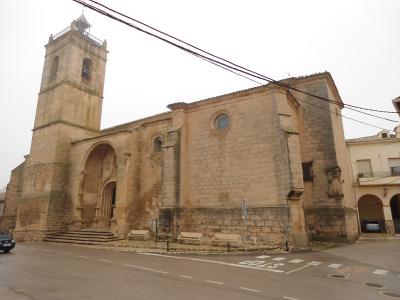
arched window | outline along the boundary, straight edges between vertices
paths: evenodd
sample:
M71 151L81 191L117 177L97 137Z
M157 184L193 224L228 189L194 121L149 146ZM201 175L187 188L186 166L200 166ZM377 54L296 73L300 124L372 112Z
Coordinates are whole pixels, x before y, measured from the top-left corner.
M59 61L59 57L57 56L53 58L51 65L49 80L50 82L55 80L57 75Z
M161 137L156 137L154 140L154 152L157 153L162 152L162 146L163 142Z
M82 78L86 80L90 80L91 74L92 62L89 58L85 58L83 61L82 70Z

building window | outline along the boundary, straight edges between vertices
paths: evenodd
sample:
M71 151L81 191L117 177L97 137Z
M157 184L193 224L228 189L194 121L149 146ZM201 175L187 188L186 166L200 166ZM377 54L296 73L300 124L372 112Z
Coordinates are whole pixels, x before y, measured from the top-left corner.
M162 152L162 146L163 142L161 137L156 137L154 140L154 151L155 153L159 153Z
M358 174L358 178L373 177L371 163L372 162L368 159L364 159L366 160L357 160L357 166Z
M305 182L309 182L313 181L313 162L311 161L309 162L304 162L302 163L303 177L303 181Z
M400 176L400 158L389 158L388 161L388 165L392 176Z
M229 116L225 113L221 113L223 114L219 114L215 119L214 123L214 127L219 130L222 131L228 128L230 124L230 120Z
M53 58L51 65L49 80L50 82L55 80L57 75L58 68L59 62L59 57L57 56Z
M82 71L82 78L86 80L90 80L91 74L92 61L88 58L86 58L83 60Z

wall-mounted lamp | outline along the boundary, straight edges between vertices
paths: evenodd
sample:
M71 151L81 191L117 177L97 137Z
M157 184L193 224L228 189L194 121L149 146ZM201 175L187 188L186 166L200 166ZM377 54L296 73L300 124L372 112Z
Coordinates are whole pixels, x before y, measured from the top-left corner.
M386 197L388 193L388 189L387 186L384 186L383 193L384 197Z

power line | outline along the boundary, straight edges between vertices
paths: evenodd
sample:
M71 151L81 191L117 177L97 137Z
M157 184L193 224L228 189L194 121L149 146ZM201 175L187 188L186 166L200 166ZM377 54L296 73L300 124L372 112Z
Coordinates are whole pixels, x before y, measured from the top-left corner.
M295 90L299 92L304 93L310 96L318 98L322 100L337 104L365 110L383 113L391 113L398 114L398 111L392 111L380 110L357 106L339 102L328 98L322 97L305 92L290 86L289 84L286 84L244 67L237 64L231 61L209 52L203 49L176 37L156 28L138 20L120 12L95 0L87 0L112 12L117 14L159 33L175 40L181 43L194 49L202 52L224 62L232 65L252 74L263 77L263 79L269 82ZM83 0L79 0L75 2L81 3Z
M195 49L226 62L230 64L224 63L211 58L166 39L119 18L97 7L79 0L72 0L83 5L99 13L133 28L167 43L184 51L206 61L235 74L262 85L262 83L249 77L249 76L266 81L273 84L302 93L315 98L341 106L346 104L306 92L284 83L278 81L240 66L210 53L183 41L152 27L114 10L96 1L90 0L89 1L94 3L116 13L158 32L187 45ZM341 115L345 118L380 129L385 129L380 127L361 121ZM396 121L378 116L359 111L357 112L398 123ZM305 100L299 100L307 103ZM235 65L234 67L230 65L229 64ZM246 76L240 73L248 75Z

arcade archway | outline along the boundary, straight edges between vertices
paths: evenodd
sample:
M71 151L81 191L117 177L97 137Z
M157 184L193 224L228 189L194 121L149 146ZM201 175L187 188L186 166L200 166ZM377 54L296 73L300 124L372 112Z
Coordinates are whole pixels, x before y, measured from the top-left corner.
M381 199L376 196L371 194L368 194L361 197L358 201L358 206L359 218L362 232L368 232L367 224L377 222L380 228L380 232L386 232L384 217L383 206Z
M391 198L390 203L391 210L395 233L398 234L400 233L400 194L397 194Z

